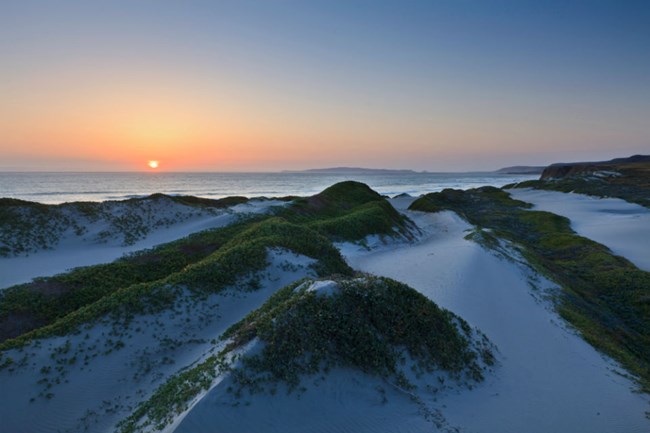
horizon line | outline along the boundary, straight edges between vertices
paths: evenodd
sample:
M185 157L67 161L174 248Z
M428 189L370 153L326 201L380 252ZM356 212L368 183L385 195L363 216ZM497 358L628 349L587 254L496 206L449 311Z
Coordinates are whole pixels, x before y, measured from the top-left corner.
M228 171L196 171L192 170L186 171L141 170L143 171L123 170L97 171L67 170L4 170L0 169L0 174L9 173L22 173L26 174L35 173L47 174L45 173L60 174L66 173L75 174L117 174L121 173L136 174L188 174L192 173L201 174L302 174L327 174L329 173L310 172L313 170L326 170L324 169L281 170L273 171L238 170ZM495 173L508 166L492 170L470 170L448 171L435 171L404 169L386 169L364 168L357 168L361 171L365 170L370 171L409 172L412 174L437 174L446 173L450 174L461 173ZM522 167L546 167L546 165L526 166ZM337 173L333 171L330 173Z

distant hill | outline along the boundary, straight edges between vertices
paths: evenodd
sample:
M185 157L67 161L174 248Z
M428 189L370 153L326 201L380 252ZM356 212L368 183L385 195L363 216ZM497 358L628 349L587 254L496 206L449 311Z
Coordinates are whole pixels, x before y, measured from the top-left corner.
M544 166L513 166L509 167L505 167L495 171L495 173L506 174L541 174L546 167Z
M427 173L425 172L417 172L413 170L403 169L377 169L353 167L333 167L331 168L322 168L302 170L284 170L283 173L312 173L335 174L406 174Z
M625 158L616 158L609 161L607 162L612 164L631 163L650 163L650 155L633 155L633 156Z
M433 172L425 171L418 171L407 169L380 169L353 167L333 167L329 168L321 168L301 170L284 170L283 173L305 173L328 174L427 174ZM514 166L510 167L507 167L494 171L494 173L505 174L541 174L546 167L542 166Z

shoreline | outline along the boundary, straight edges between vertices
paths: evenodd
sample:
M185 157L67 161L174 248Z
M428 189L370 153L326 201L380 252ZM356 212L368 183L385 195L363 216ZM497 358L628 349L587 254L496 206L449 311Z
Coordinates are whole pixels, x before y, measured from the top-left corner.
M155 193L162 193L170 195L189 195L214 199L219 199L232 196L257 197L282 197L291 195L310 196L335 183L346 180L356 180L367 184L379 193L391 196L403 193L418 195L447 188L470 188L488 184L496 186L536 179L536 175L503 174L490 172L480 173L374 174L296 173L134 173L52 173L0 174L0 197L13 198L49 204L57 204L79 201L100 202L110 200L124 200L136 197L145 197ZM24 182L27 175L30 182ZM58 191L52 196L51 191Z

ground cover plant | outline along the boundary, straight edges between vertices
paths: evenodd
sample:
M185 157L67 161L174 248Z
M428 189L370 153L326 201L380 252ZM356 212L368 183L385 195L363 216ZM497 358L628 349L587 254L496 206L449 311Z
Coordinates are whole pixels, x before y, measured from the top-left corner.
M261 353L244 359L244 372L239 379L242 385L251 386L251 382L282 381L295 388L298 384L300 376L339 366L351 366L365 372L385 377L400 374L399 367L406 353L419 361L422 369L441 369L476 380L482 380L481 368L478 362L479 355L471 349L472 332L468 324L447 310L442 309L412 288L390 279L365 276L352 280L339 280L329 284L331 288L324 294L310 289L310 280L292 290L282 292L265 306L228 330L223 337L234 340L230 348L240 347L257 337L266 344ZM491 359L491 354L486 353L486 358Z

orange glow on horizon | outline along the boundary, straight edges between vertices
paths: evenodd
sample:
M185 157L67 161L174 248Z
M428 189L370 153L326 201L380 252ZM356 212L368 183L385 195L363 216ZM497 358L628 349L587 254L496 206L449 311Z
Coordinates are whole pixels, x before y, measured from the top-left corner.
M73 86L50 87L44 84L31 92L13 95L11 109L4 110L0 101L0 162L11 169L29 165L45 170L56 170L63 166L67 170L126 171L245 171L311 168L316 164L434 169L447 167L439 161L457 158L461 169L470 155L490 155L499 164L497 154L507 154L525 142L532 147L558 146L565 142L603 142L621 140L616 131L571 129L568 125L561 133L547 135L553 126L549 119L539 119L534 122L514 122L502 113L486 115L481 112L426 114L435 111L435 106L420 105L405 115L387 109L354 105L336 108L325 99L322 104L304 106L301 101L285 100L271 93L251 95L243 91L218 93L220 98L204 96L210 92L193 92L191 87L175 87L172 82L146 82L124 77L122 83L109 88L81 80ZM286 102L278 105L275 99Z
M155 160L151 160L148 162L148 166L152 169L157 169L159 166L159 161Z

